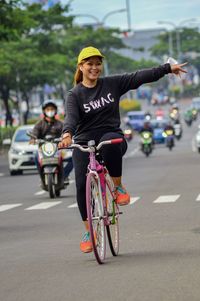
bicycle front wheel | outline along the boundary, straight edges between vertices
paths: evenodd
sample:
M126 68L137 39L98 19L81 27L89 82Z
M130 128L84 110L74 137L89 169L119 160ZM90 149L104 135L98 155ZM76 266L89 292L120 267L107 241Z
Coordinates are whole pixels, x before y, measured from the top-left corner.
M113 256L117 256L119 252L119 211L118 207L115 202L113 195L114 186L112 180L108 174L106 176L106 203L109 220L109 225L106 226L108 240L111 252Z
M95 174L91 173L90 172L87 176L86 187L86 197L87 213L90 235L91 241L93 246L93 250L97 261L100 264L102 264L105 258L106 246L106 241L104 221L104 215L102 201L101 193L99 190L98 181Z

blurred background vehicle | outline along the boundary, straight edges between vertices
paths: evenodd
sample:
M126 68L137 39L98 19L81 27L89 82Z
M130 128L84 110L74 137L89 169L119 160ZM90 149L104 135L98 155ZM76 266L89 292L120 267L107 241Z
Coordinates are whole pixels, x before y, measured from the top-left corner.
M126 121L126 126L128 126L132 128L133 130L140 131L143 126L145 118L145 112L143 111L131 111L127 113L126 118L127 116Z
M123 131L125 139L129 142L132 140L134 135L133 130L131 127L127 127L127 125Z
M162 94L164 93L155 93L152 95L151 104L154 105L163 105L168 103L169 101L169 99L168 95Z
M4 144L10 144L10 148L8 152L8 158L10 175L13 175L22 174L24 170L34 170L36 169L35 160L35 154L37 150L37 145L30 145L29 142L30 138L27 135L27 131L31 131L32 130L34 125L24 125L26 126L22 126L18 127L13 136L12 140L8 139L7 138L5 142L4 140Z
M200 124L198 127L198 130L195 136L195 144L198 151L200 154Z
M155 119L151 120L151 125L153 129L153 139L154 143L158 144L162 144L165 143L165 137L163 135L164 129L167 124L167 119L157 120L158 119Z
M192 107L198 110L199 113L200 111L200 97L195 97L193 98L192 99Z

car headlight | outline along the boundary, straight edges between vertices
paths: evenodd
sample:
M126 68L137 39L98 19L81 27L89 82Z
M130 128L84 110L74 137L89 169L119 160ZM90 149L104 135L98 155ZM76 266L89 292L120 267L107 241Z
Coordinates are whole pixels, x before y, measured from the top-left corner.
M13 148L11 148L11 152L12 154L23 155L24 153L24 151L22 150L17 149Z

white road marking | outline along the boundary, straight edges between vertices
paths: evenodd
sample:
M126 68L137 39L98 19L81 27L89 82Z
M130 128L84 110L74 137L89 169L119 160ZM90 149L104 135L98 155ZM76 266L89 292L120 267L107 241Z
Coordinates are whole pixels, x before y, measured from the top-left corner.
M0 177L4 176L4 173L0 173Z
M27 208L24 210L39 210L48 209L57 205L63 202L61 201L57 201L55 202L43 202L33 206Z
M44 190L42 190L37 192L36 191L35 195L41 195L46 193L46 191Z
M152 203L171 203L176 202L176 200L181 196L179 195L168 195L164 196L160 196Z
M20 203L16 204L8 204L0 205L0 212L6 211L12 209L16 207L22 206L22 204Z
M77 203L74 203L70 205L69 204L68 208L77 208L78 207Z
M200 201L200 193L196 199L196 201Z
M140 199L140 197L131 197L130 200L130 205L134 204L134 203Z

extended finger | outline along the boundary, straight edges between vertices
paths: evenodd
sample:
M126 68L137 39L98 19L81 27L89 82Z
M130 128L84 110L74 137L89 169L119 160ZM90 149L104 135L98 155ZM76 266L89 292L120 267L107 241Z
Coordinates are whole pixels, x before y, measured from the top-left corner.
M179 68L179 72L180 71L184 73L187 73L187 71L181 68Z
M181 67L184 66L188 64L188 62L186 62L178 65Z

